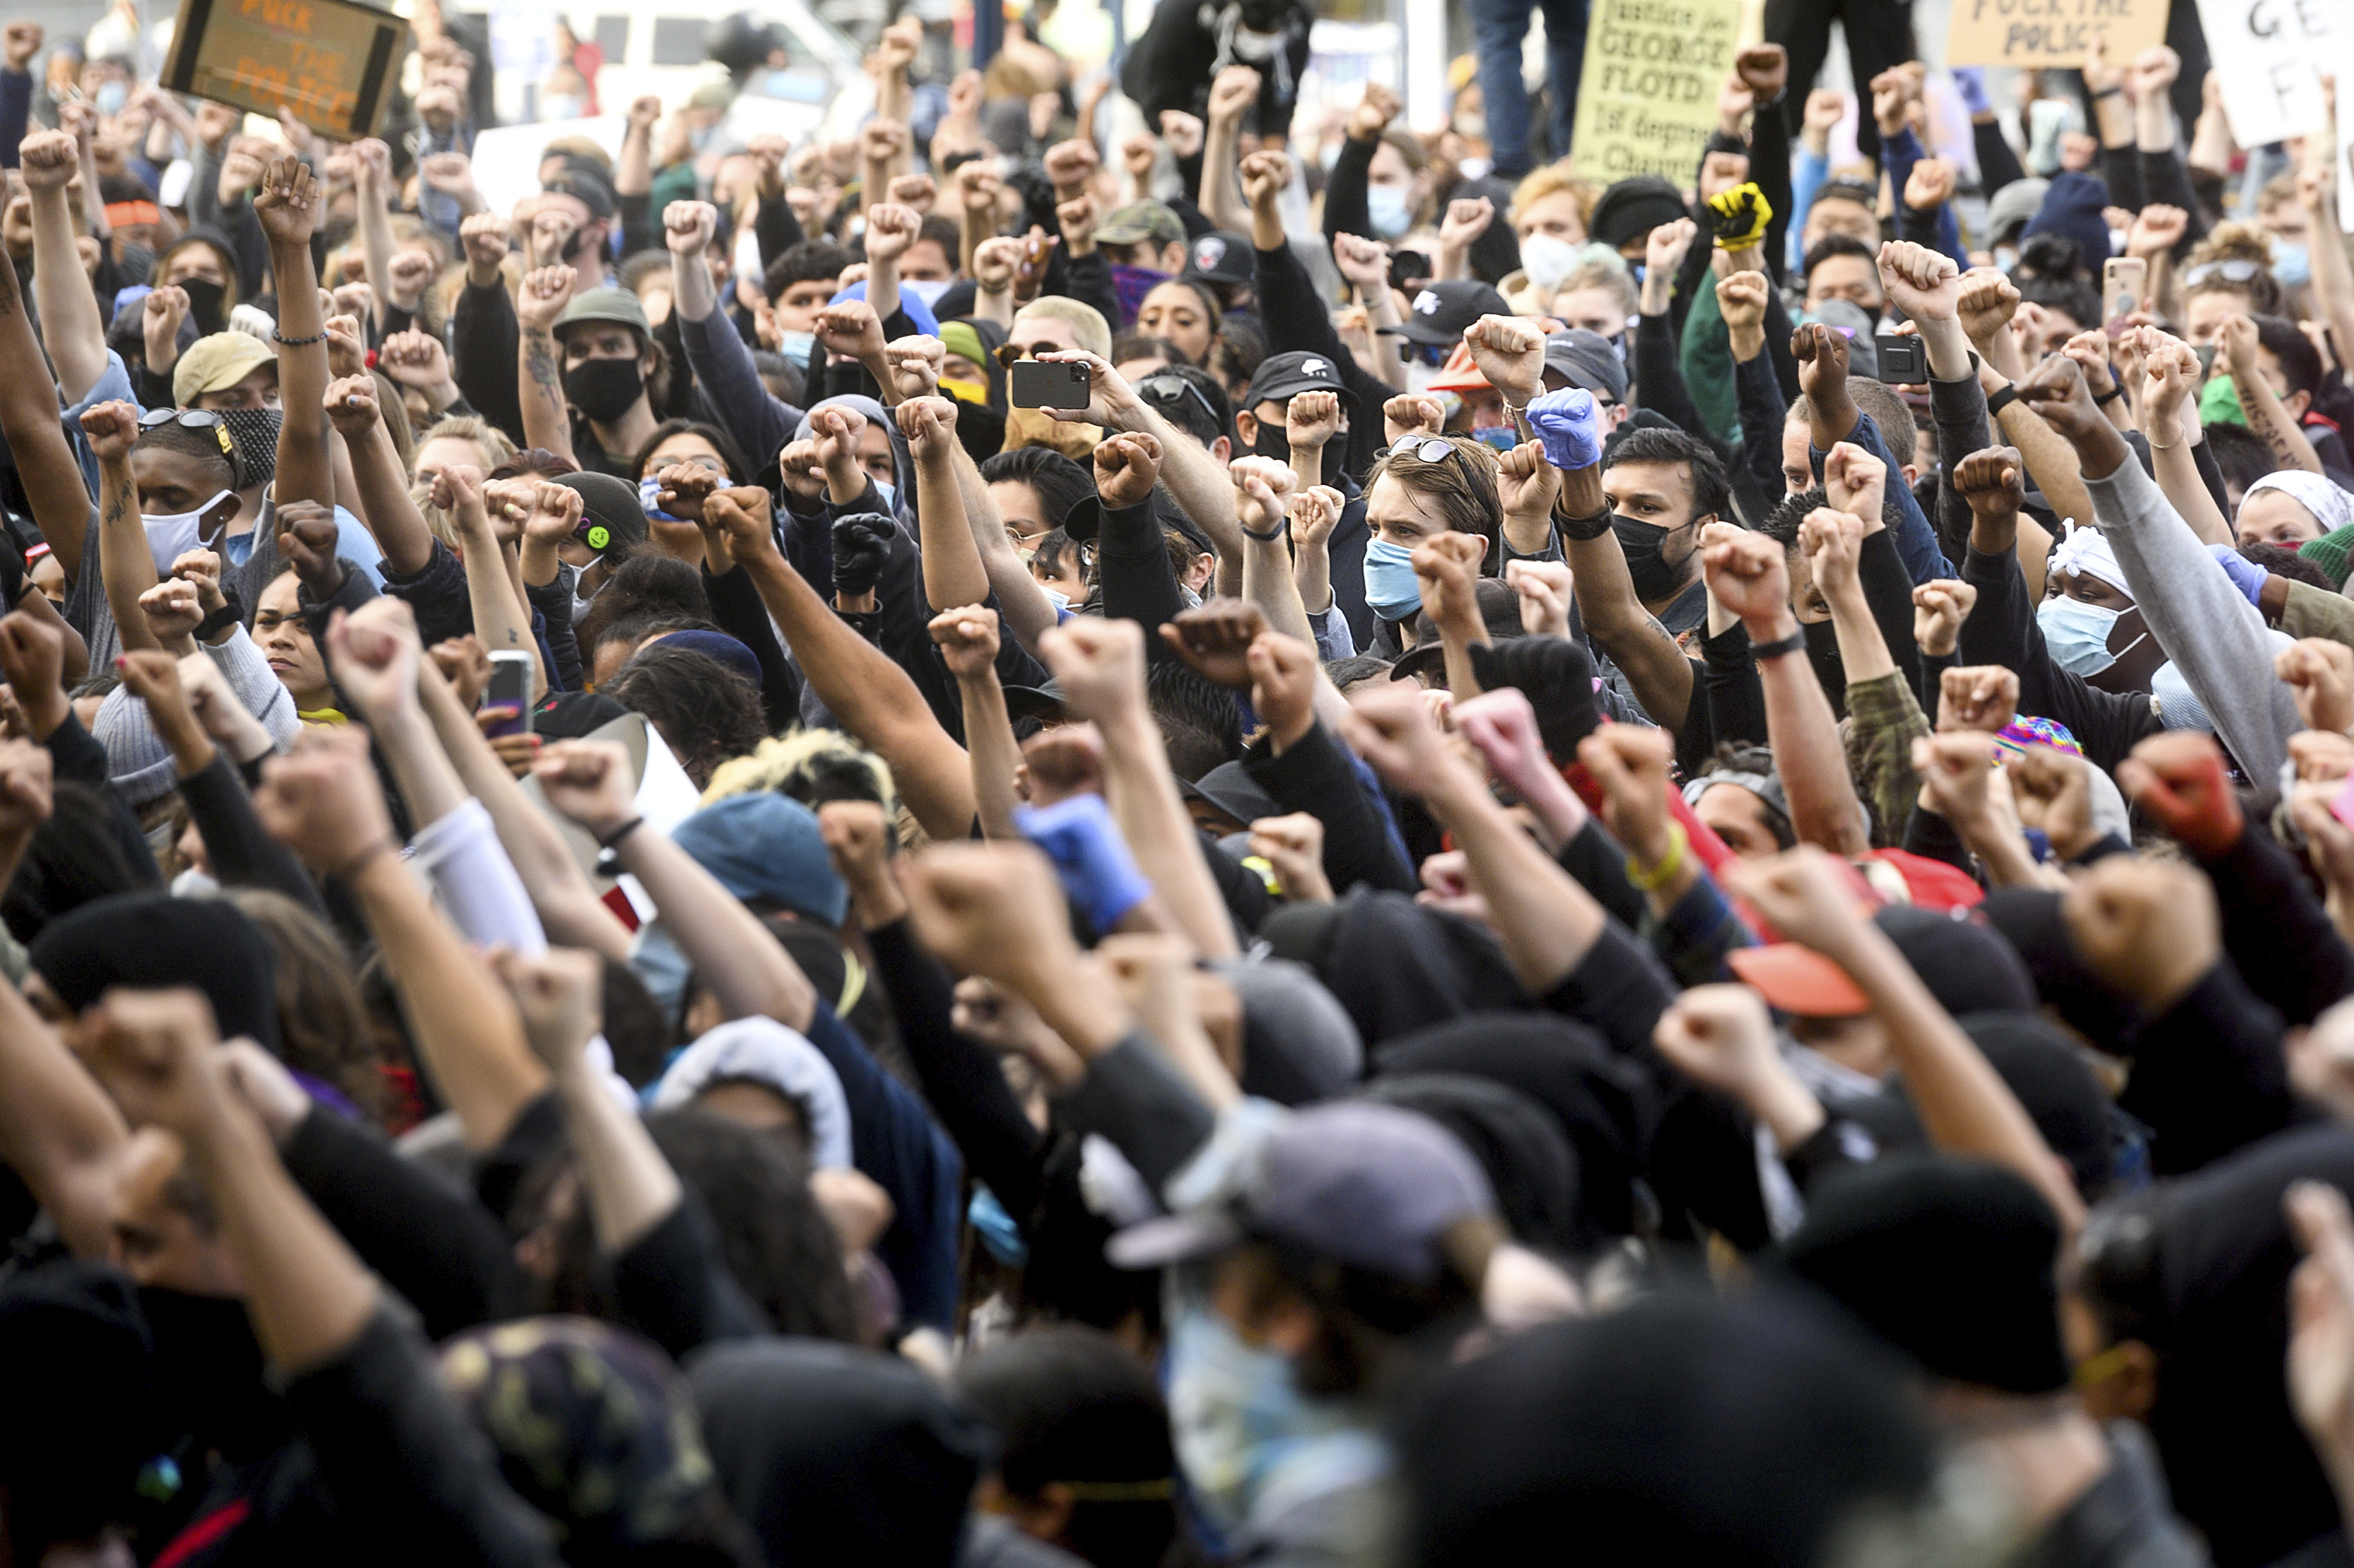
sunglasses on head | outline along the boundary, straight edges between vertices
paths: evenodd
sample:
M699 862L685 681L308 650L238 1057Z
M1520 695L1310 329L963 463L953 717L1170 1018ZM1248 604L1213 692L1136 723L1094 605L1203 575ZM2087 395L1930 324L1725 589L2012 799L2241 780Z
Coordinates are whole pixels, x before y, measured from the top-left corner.
M1442 438L1409 435L1399 437L1390 450L1392 455L1411 454L1425 462L1437 463L1455 454L1458 450L1453 443Z
M223 455L236 464L237 456L233 440L227 421L215 410L160 408L144 412L137 422L142 432L175 424L187 429L212 429Z
M1222 421L1199 387L1185 377L1164 371L1155 373L1140 380L1133 388L1139 396L1157 404L1172 405L1189 397L1198 405L1214 426L1223 425Z
M2187 286L2195 286L2213 277L2220 277L2230 282L2242 283L2250 281L2265 270L2261 264L2243 258L2207 262L2189 270L2183 275L2182 281Z

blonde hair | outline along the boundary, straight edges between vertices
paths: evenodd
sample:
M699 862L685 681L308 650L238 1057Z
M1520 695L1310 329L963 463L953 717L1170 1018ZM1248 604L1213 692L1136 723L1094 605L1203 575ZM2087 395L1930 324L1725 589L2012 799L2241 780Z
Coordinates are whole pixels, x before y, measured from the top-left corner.
M1531 205L1550 196L1566 192L1575 199L1581 228L1590 228L1592 213L1602 188L1593 182L1573 175L1566 160L1541 166L1523 177L1513 190L1508 219L1515 224Z
M442 417L413 438L412 454L432 440L449 439L471 442L483 460L482 466L484 474L511 460L517 451L511 440L502 431L477 415ZM434 535L455 551L460 543L453 519L446 510L431 504L430 487L415 484L412 471L411 499Z
M1080 347L1108 360L1111 353L1111 332L1103 315L1095 308L1080 301L1059 295L1044 295L1021 308L1013 317L1016 325L1028 317L1063 321L1072 327Z
M750 752L726 760L714 772L700 800L705 806L732 796L758 792L778 792L798 799L804 793L822 793L824 798L839 798L839 790L818 791L811 788L820 775L850 772L862 777L883 804L886 815L897 814L897 799L890 768L881 758L835 730L818 728L800 728L764 740Z

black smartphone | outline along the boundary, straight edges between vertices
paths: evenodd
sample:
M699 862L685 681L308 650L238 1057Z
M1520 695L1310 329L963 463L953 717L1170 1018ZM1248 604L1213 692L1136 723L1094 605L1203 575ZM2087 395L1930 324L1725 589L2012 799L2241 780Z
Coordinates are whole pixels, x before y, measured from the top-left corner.
M535 668L535 662L531 654L502 651L490 654L491 673L481 702L484 708L505 707L514 708L516 717L493 724L484 732L491 737L530 732Z
M1087 408L1092 401L1090 371L1087 363L1073 361L1044 361L1026 359L1014 362L1009 373L1008 394L1012 407L1071 410Z
M1925 344L1916 334L1882 334L1875 335L1876 377L1885 384L1921 385L1929 380Z

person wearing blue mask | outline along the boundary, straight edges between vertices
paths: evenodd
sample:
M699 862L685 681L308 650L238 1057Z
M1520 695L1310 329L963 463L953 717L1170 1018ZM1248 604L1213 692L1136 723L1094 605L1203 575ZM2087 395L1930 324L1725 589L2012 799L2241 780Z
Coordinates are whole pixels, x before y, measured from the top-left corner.
M1415 549L1444 533L1461 533L1482 541L1481 574L1493 577L1500 570L1497 535L1501 523L1497 452L1467 436L1407 435L1380 457L1367 477L1364 517L1371 535L1363 557L1364 598L1376 623L1369 652L1393 661L1406 648L1423 602L1411 558Z
M1426 152L1416 138L1390 125L1402 106L1394 92L1373 83L1347 121L1345 139L1326 186L1324 221L1326 236L1347 233L1394 243L1430 218L1436 190Z

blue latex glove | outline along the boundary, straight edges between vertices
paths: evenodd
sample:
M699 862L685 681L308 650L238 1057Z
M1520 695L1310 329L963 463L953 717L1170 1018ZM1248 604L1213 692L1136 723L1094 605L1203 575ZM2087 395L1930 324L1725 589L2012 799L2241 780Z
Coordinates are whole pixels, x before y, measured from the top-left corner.
M1991 111L1993 107L1986 93L1984 68L1972 66L1952 69L1950 74L1964 107L1972 115Z
M2261 608L2260 596L2269 575L2264 568L2242 555L2233 546L2218 544L2208 546L2210 553L2252 605Z
M1598 408L1591 393L1582 388L1569 387L1543 394L1530 402L1525 415L1543 447L1547 460L1559 470L1576 470L1591 467L1600 461L1602 432L1599 428Z
M1139 870L1101 795L1085 792L1045 809L1015 808L1015 826L1054 862L1068 897L1097 933L1107 932L1154 890Z

